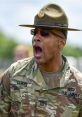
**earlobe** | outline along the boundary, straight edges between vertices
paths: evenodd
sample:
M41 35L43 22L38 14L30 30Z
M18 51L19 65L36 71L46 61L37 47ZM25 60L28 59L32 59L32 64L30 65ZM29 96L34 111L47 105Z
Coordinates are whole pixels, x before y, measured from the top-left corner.
M58 44L59 48L59 49L63 49L64 45L65 47L66 41L67 40L62 39L60 40L59 41L59 46Z

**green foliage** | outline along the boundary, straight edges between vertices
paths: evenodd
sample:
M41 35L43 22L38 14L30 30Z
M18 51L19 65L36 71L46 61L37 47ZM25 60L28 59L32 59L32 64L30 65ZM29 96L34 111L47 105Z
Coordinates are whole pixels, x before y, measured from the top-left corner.
M0 36L0 58L6 59L4 58L8 59L6 58L11 59L13 56L13 50L14 48L17 44L14 40L9 38L10 37L6 37L1 31Z
M77 58L82 56L82 48L78 47L75 47L70 45L66 45L63 51L63 54L66 56L72 56Z

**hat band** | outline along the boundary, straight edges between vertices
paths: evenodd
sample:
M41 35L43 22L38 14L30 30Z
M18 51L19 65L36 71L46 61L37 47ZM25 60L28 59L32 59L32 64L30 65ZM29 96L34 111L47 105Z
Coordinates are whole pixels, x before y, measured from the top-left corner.
M67 29L68 25L66 24L55 22L43 22L39 21L41 22L36 22L33 24L37 26L41 25L44 26L42 25L46 26L50 26L55 27L53 26L62 27L66 27Z

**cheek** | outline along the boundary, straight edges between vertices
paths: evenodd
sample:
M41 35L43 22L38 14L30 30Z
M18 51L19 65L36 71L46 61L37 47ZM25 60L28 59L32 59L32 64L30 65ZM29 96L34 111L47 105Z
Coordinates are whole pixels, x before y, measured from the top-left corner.
M45 50L49 52L53 52L58 50L58 46L57 42L51 41L50 41L45 44L44 45Z

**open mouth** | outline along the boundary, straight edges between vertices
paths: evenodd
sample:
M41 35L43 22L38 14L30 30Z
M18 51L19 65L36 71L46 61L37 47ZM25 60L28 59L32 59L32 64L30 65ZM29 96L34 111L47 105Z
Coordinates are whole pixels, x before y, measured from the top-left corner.
M35 57L36 57L40 58L42 53L42 48L38 46L34 46L33 49L34 47L34 53Z

